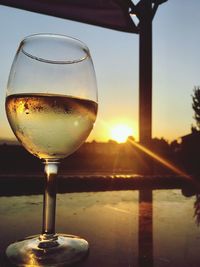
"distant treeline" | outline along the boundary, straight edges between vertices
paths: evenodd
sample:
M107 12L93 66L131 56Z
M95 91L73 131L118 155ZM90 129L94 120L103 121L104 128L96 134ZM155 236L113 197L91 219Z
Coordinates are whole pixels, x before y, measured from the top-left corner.
M97 172L122 173L129 172L139 174L172 174L174 171L163 164L164 160L177 167L183 171L192 174L200 174L200 157L199 153L200 147L200 132L194 129L192 133L182 137L179 142L175 141L169 143L164 139L153 138L151 142L141 149L140 145L134 141L132 137L128 138L126 143L119 144L114 141L110 141L106 143L93 142L83 144L81 148L73 154L61 161L60 168L60 173L75 172L88 172L86 173ZM0 173L39 173L43 172L43 165L40 160L29 153L22 146L16 145L1 144L0 147L1 162L0 160Z

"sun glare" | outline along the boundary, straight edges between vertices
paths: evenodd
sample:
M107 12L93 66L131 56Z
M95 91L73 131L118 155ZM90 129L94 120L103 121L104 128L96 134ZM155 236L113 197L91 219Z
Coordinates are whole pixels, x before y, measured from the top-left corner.
M121 124L119 125L114 126L111 130L111 138L116 141L120 143L122 143L126 141L128 137L132 135L132 131L131 127L130 127L126 125Z

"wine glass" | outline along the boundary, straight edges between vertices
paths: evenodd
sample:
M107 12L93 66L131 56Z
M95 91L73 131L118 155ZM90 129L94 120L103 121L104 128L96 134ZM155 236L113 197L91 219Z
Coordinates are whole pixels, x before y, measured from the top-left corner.
M67 36L54 34L35 34L25 38L20 44L13 62L8 80L6 100L6 111L8 120L13 131L20 143L31 153L43 161L46 178L43 208L43 220L42 233L36 236L32 236L16 242L8 246L6 254L10 262L20 266L67 266L82 260L88 253L89 246L87 241L77 236L55 233L56 184L56 178L60 160L77 150L81 144L85 141L93 127L96 118L97 110L97 89L95 73L89 50L85 44L78 40Z

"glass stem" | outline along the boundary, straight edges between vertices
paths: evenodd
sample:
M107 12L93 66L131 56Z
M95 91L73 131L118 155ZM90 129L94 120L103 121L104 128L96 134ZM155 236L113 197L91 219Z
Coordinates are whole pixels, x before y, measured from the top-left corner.
M43 210L43 222L42 235L40 236L40 240L43 241L50 241L55 240L55 222L56 202L56 184L58 168L58 163L60 162L52 161L48 161L48 159L45 163L45 167L44 169L46 174L45 189L44 195Z

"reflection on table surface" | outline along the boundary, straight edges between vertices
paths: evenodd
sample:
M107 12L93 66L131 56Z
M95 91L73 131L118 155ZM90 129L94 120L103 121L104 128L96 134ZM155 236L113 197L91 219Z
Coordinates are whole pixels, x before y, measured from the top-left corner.
M86 260L77 266L90 267L114 267L164 267L168 266L173 267L200 267L200 230L196 221L198 216L199 200L197 196L185 197L182 193L182 189L155 189L157 190L147 189L143 190L130 190L95 192L64 193L57 196L57 219L56 226L57 232L67 233L81 236L88 240L90 245L90 253ZM1 258L1 262L0 266L10 266L5 262L4 251L8 244L16 240L24 237L40 233L42 221L42 195L24 195L20 196L0 196L0 226L1 236L0 240Z

